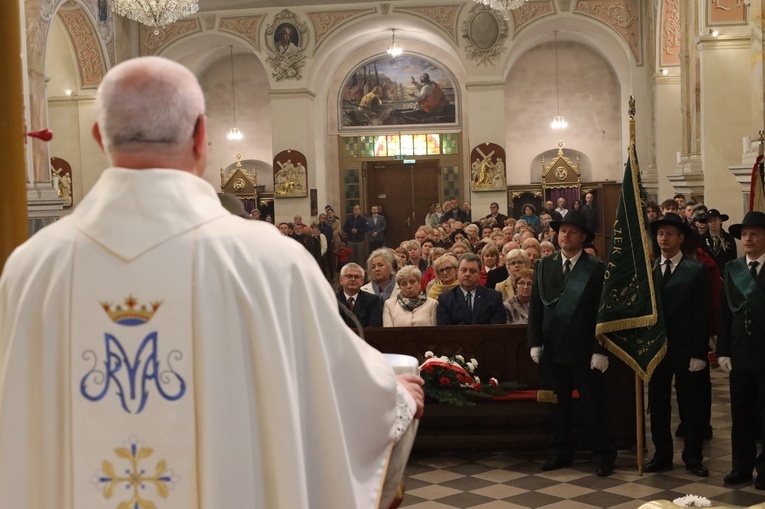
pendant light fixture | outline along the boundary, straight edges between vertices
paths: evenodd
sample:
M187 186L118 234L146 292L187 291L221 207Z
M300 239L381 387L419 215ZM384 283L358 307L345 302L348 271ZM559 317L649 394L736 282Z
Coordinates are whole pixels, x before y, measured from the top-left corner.
M240 140L244 137L237 126L236 117L235 85L234 74L233 49L233 44L230 47L231 81L232 89L232 99L233 121L233 126L230 130L227 136L228 140Z
M394 58L402 54L403 51L400 46L396 43L395 38L395 29L392 29L392 42L386 52Z
M557 114L554 118L553 122L551 124L552 129L563 129L567 127L567 123L564 117L560 113L559 85L558 51L557 35L557 31L554 32L555 44L555 62L556 84L556 96Z

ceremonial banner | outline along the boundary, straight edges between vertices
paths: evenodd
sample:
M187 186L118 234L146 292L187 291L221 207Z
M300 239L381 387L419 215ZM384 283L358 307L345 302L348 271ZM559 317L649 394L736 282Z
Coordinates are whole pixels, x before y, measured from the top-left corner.
M642 204L644 199L634 142L629 145L627 162L613 230L612 243L608 257L596 327L597 338L607 348L631 367L641 379L648 383L655 368L666 353L666 336L659 299L653 283L649 241L647 237L646 220Z
M749 211L756 211L765 212L765 163L762 151L762 142L760 148L760 154L756 160L752 170L750 186L750 202Z

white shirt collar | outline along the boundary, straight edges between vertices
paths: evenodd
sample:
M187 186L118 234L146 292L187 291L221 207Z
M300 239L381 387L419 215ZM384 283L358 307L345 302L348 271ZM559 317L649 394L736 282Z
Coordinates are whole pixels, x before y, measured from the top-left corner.
M746 257L746 262L748 267L750 262L755 261L759 262L758 266L757 267L757 273L759 274L762 268L765 263L765 254L764 254L759 257L760 258L754 259L750 258L747 254Z
M571 269L574 269L573 268L581 257L583 250L580 250L578 253L570 258L566 258L566 257L561 251L561 262L563 267L565 268L565 262L566 260L570 260L571 264Z

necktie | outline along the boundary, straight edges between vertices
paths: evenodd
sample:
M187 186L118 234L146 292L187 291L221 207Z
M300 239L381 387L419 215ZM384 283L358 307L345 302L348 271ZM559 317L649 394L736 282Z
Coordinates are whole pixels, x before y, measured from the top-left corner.
M671 268L672 264L671 260L667 259L665 262L665 269L663 274L664 284L668 283L672 275L672 273Z
M355 300L355 298L351 297L348 300L348 308L352 311L354 310Z
M470 311L474 310L473 309L472 299L472 295L469 291L466 295L466 299L467 305Z
M564 261L563 281L564 285L565 285L570 275L571 269L571 261L572 260L568 259Z
M750 271L751 274L754 279L757 279L757 268L759 264L759 262L757 261L753 261L749 263Z

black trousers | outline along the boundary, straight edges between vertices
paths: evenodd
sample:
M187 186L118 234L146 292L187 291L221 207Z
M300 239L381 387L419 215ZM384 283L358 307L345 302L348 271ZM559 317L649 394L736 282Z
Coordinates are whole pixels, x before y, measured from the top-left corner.
M586 420L590 443L595 461L611 464L616 456L616 452L608 419L606 391L602 372L590 368L589 363L565 364L553 363L554 388L558 401L555 405L554 420L554 433L551 440L554 454L568 457L572 455L575 445L575 438L572 431L573 421L572 390L579 390L580 400Z
M748 474L756 467L759 476L765 474L765 452L757 456L757 449L756 442L758 434L758 426L765 432L765 420L761 419L761 415L765 415L765 373L752 373L737 371L734 363L734 368L730 374L731 413L732 421L732 468Z
M671 426L671 398L672 380L674 376L680 417L685 429L684 446L682 457L685 464L689 465L701 463L703 459L703 435L706 425L704 407L704 383L705 371L690 372L687 365L681 366L672 366L663 360L657 367L649 383L649 397L651 432L656 451L654 458L661 462L671 462L673 457L673 442Z

